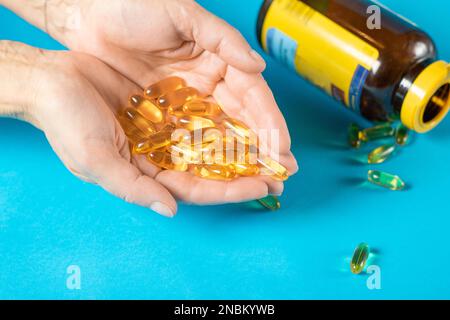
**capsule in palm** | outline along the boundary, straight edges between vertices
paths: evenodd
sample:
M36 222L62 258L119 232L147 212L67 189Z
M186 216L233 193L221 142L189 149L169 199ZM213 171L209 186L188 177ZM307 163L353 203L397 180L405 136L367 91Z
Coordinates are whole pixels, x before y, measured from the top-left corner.
M364 270L370 251L369 247L366 243L362 243L358 245L354 251L351 261L350 265L350 269L353 274L360 274Z
M276 180L283 181L287 180L289 176L289 174L286 168L276 161L267 156L265 157L258 157L257 162L260 168L260 174L262 175L266 175L270 176L274 179Z
M198 165L194 167L193 172L196 176L207 179L218 180L230 180L236 178L236 173L235 169L231 166L219 165L213 164L211 165Z
M267 197L257 200L262 206L271 211L275 211L280 209L281 208L281 204L277 196L271 195L267 196Z
M161 110L151 101L139 95L134 95L130 97L130 105L131 105L137 109L137 110L142 116L156 124L163 122L164 118L164 116Z
M194 100L188 102L183 105L182 109L184 113L189 115L206 116L215 116L221 113L222 112L220 107L218 104L207 101L201 100Z
M119 117L118 115L118 120L127 137L130 141L130 142L135 143L142 140L146 139L148 137L139 129L127 118L121 115Z
M145 89L145 96L150 99L154 99L155 100L161 96L170 92L175 91L186 86L186 82L181 78L177 77L170 77L165 79L164 79L152 85Z
M133 152L138 154L142 154L150 152L167 146L171 144L172 133L174 128L174 124L167 124L162 130L158 132L135 144L133 148Z
M371 164L379 164L384 162L392 156L396 151L396 145L390 144L389 145L385 145L377 148L370 152L368 156L368 163Z
M239 120L231 118L227 118L223 120L222 124L226 130L230 130L233 134L234 135L242 140L242 141L247 142L250 138L252 136L252 132L246 124Z
M379 186L390 189L394 191L400 191L404 189L406 185L402 179L399 176L384 172L376 170L369 170L368 173L368 181Z
M186 116L181 117L179 118L177 123L180 128L186 129L191 131L204 129L207 128L214 128L215 126L215 122L210 119L205 118L203 117L186 115Z
M390 123L384 123L373 127L362 130L359 133L359 139L364 142L366 142L385 138L392 137L395 135L395 130Z
M157 100L158 105L163 109L167 109L171 107L175 108L183 105L187 102L197 98L200 95L197 89L190 87L185 87L175 91L167 93L161 96Z
M123 115L127 118L132 122L134 126L141 130L146 136L150 135L156 132L156 130L154 124L141 115L136 109L130 108L126 108L124 111Z
M181 171L183 172L188 170L188 165L183 159L175 157L172 154L162 150L155 150L148 153L147 156L148 161L153 164L160 168L168 170Z
M232 164L235 169L236 173L240 175L241 176L256 176L259 174L260 170L260 168L256 165L252 164L238 163L234 163Z
M168 151L174 156L182 159L186 162L190 164L195 164L200 162L201 158L201 154L194 150L191 145L187 145L182 143L177 143L179 144L173 144L168 147Z

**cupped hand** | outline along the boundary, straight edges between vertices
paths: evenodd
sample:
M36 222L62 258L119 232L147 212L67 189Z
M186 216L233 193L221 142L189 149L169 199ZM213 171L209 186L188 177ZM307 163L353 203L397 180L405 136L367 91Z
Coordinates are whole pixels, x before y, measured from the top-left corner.
M296 162L290 150L291 143L289 133L284 119L267 84L261 74L265 66L263 59L252 49L238 31L191 0L125 0L109 1L81 0L78 19L73 28L65 28L64 41L69 48L88 53L99 58L141 88L168 76L175 75L182 77L192 86L196 87L205 95L211 95L220 102L225 112L231 116L242 120L255 130L273 130L278 136L279 143L274 144L262 137L260 142L268 147L267 153L280 159L292 174L298 170ZM234 182L223 183L200 180L190 174L166 171L158 175L157 180L179 198L186 201L198 203L211 203L233 201L259 197L267 193L282 193L283 184L266 177L255 179L241 178ZM250 188L238 188L238 186L249 186Z

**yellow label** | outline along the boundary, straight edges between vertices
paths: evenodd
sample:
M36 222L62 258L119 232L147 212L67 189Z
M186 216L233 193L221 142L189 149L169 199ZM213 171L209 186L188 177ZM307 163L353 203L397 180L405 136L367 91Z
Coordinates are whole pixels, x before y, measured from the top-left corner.
M301 75L352 109L359 110L360 98L364 83L371 70L376 66L379 55L379 51L360 38L302 2L297 0L274 0L267 12L262 31L262 43L265 50L275 57L294 69Z

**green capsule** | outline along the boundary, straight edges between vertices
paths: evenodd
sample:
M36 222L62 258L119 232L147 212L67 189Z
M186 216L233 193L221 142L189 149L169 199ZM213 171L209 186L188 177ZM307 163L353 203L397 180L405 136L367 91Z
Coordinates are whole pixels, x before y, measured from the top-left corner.
M395 136L396 142L398 145L403 146L407 144L409 140L410 136L410 131L407 127L402 124L401 124L397 127Z
M368 181L376 185L393 190L394 191L398 191L403 190L406 186L404 182L399 176L384 172L375 170L369 170L368 173Z
M400 121L401 117L400 119L400 114L398 113L393 113L389 114L387 118L388 122L396 122Z
M388 144L390 145L385 145L377 148L370 152L368 156L368 163L371 164L379 164L384 162L396 152L396 145L392 144Z
M257 200L261 205L269 210L274 211L275 211L281 208L281 205L279 200L278 197L271 195L268 196L262 199Z
M353 254L352 259L350 265L351 272L354 274L359 274L364 270L370 251L369 246L365 243L360 243L356 248Z
M358 125L354 123L353 123L349 126L348 133L348 141L351 147L355 148L359 148L361 145L361 140L359 139L359 135L360 129Z
M366 142L385 138L392 137L395 135L395 130L391 125L390 123L385 123L369 128L365 129L359 132L359 139L364 142Z

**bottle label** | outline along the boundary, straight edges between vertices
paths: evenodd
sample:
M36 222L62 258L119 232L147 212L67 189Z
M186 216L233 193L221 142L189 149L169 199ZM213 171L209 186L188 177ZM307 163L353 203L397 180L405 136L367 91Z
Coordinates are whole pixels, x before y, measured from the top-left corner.
M378 50L360 38L301 1L295 0L274 0L267 12L262 31L262 41L264 49L272 56L293 68L302 76L351 109L359 112L361 95L366 79L376 64L379 56Z

